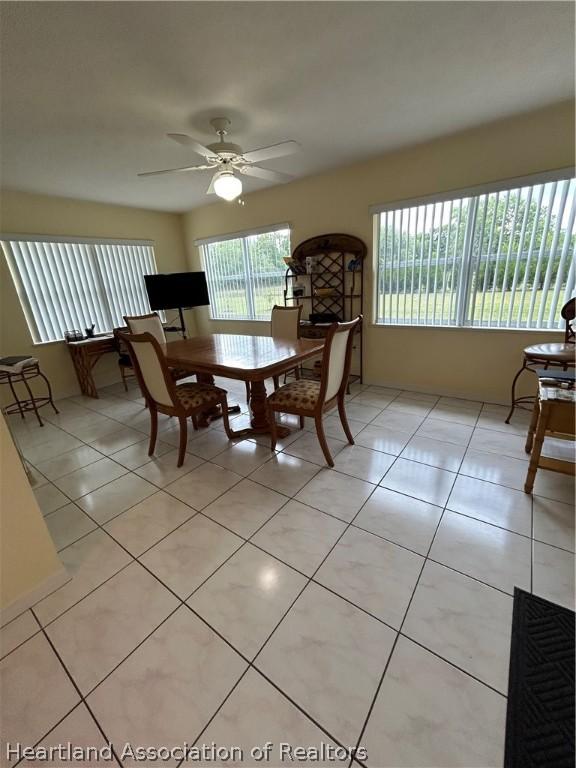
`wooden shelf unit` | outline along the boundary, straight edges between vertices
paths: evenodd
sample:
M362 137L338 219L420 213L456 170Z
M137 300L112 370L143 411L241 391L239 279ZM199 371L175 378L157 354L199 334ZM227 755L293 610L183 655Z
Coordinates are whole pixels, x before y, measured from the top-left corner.
M292 257L295 263L287 269L285 274L284 301L285 305L303 305L303 320L300 325L301 336L305 338L318 338L325 335L328 325L311 323L307 320L310 314L331 313L341 321L351 320L364 312L364 265L367 249L363 241L354 236L338 233L332 233L311 238L299 244L294 250ZM362 382L363 368L363 332L360 324L354 347L353 370L350 379ZM306 272L306 257L315 257L317 269L310 273ZM293 296L293 289L297 281L304 289L305 295L301 297ZM317 289L329 289L333 292L327 296L319 296L315 294ZM351 262L355 262L356 268L347 269ZM303 372L314 375L313 369Z

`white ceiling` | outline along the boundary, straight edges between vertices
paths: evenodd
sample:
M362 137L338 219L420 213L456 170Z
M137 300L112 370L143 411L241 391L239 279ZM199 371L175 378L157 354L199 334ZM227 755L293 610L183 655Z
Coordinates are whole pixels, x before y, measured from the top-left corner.
M136 178L136 172L190 164L201 159L163 136L168 131L189 133L206 144L211 139L209 117L227 115L233 120L231 139L248 149L289 139L302 143L302 154L267 162L268 167L303 176L373 156L395 148L572 97L574 89L574 6L567 2L2 2L2 79L1 173L4 187L57 195L179 212L211 201L205 195L210 172L145 179ZM265 187L267 182L247 179L245 192Z

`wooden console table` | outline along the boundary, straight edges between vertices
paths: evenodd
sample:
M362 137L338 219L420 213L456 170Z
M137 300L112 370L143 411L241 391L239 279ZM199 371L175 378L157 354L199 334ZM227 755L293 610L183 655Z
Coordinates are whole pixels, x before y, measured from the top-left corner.
M92 373L94 367L102 355L112 352L117 352L115 340L113 334L108 334L97 336L79 341L69 342L67 344L82 394L89 397L95 398L99 397Z
M543 441L546 436L575 441L576 400L560 399L559 391L556 387L544 386L540 381L538 395L535 403L525 449L531 455L524 489L526 493L532 493L535 478L538 467L567 474L575 474L575 464L562 459L541 456Z

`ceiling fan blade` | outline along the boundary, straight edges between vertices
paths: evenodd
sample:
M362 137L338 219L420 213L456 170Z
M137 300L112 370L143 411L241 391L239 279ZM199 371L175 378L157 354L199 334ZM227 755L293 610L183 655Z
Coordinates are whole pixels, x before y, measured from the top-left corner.
M212 165L204 165L190 166L168 169L161 170L149 172L138 173L137 175L140 177L144 177L160 175L166 174L187 172L191 171L200 170L206 170L211 169L217 167L217 163Z
M212 158L216 156L214 152L185 134L173 133L168 133L167 136L171 139L184 146L191 148L196 153L207 158Z
M244 159L251 163L259 162L296 153L300 151L302 147L296 142L290 140L266 147L260 148L248 152L243 155Z
M209 186L206 192L206 194L215 194L214 186L214 182L216 178L217 174L215 174L212 178L210 182Z
M253 177L271 181L285 182L294 178L292 175L275 171L257 166L243 166L238 169L242 174Z

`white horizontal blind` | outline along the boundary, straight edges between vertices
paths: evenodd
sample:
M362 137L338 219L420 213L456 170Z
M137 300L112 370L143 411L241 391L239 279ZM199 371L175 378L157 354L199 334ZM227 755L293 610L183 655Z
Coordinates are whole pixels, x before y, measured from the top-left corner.
M284 277L286 266L282 258L290 255L290 229L284 228L216 241L211 240L200 245L210 296L210 310L212 319L241 320L268 320L273 304L282 303Z
M152 244L134 244L88 241L50 241L46 239L26 240L18 238L2 240L2 246L35 342L46 342L64 339L64 331L76 329L81 330L94 324L96 333L110 331L115 327L124 325L123 314L142 314L150 311L143 275L157 273Z
M376 321L385 324L405 324L545 329L563 327L559 309L573 295L575 287L575 250L576 182L573 178L560 180L384 211L377 215L378 247Z

